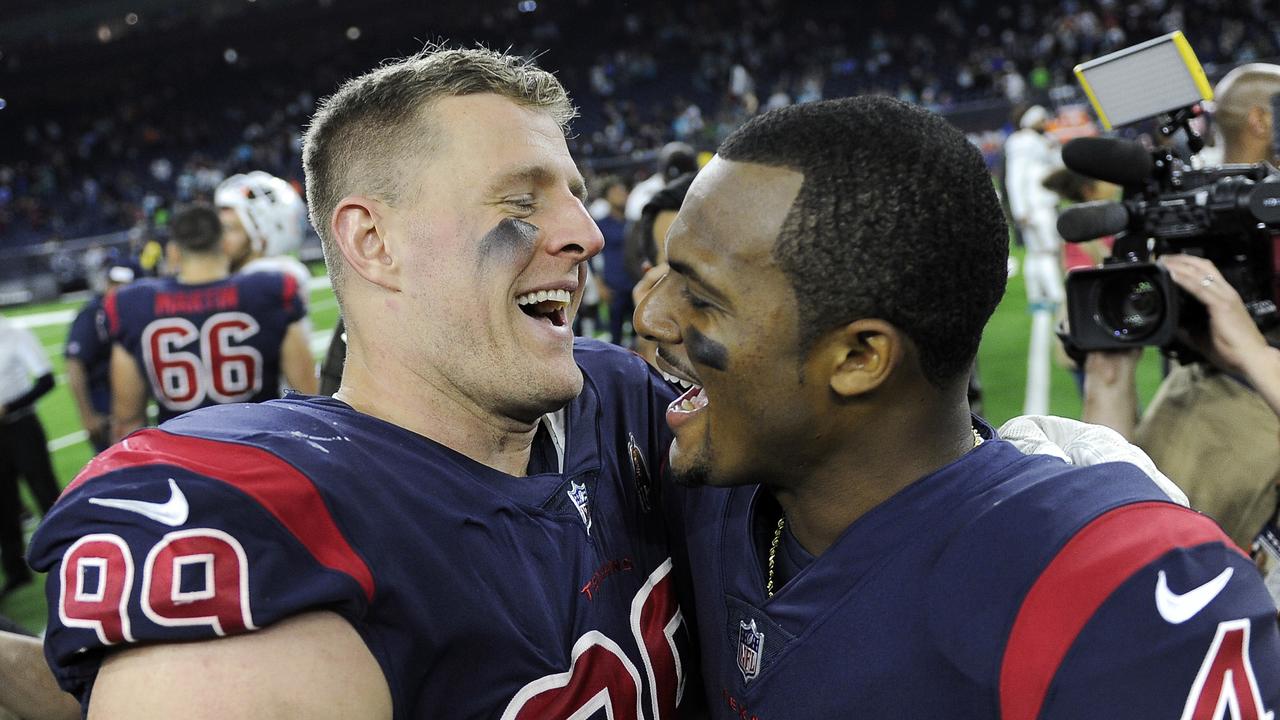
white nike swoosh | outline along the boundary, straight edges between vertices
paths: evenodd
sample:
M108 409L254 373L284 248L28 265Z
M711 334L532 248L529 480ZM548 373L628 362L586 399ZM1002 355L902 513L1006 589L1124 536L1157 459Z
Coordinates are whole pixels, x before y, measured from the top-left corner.
M1234 569L1229 566L1213 579L1187 592L1180 594L1173 593L1168 587L1166 574L1163 570L1159 572L1155 595L1155 601L1157 609L1162 618L1171 624L1180 624L1190 619L1202 610L1219 595L1233 575Z
M173 478L168 480L172 496L164 503L158 503L124 499L90 498L89 502L100 506L135 512L155 521L171 527L177 527L186 523L189 515L189 506L187 500Z

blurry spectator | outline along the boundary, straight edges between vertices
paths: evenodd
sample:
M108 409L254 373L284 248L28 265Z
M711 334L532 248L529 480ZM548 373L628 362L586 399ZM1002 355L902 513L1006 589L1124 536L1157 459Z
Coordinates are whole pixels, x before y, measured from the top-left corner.
M1139 420L1134 374L1138 353L1091 353L1086 364L1085 420L1114 427L1146 451L1161 469L1185 490L1193 507L1213 517L1239 546L1249 549L1265 525L1274 520L1280 504L1280 421L1272 411L1275 399L1268 389L1275 378L1254 369L1256 364L1237 359L1244 331L1229 329L1239 325L1238 298L1218 271L1201 259L1169 257L1164 261L1178 284L1205 302L1210 312L1209 337L1189 339L1203 350L1208 361L1176 366L1162 382L1151 405ZM1270 129L1270 98L1280 91L1280 65L1252 64L1235 69L1216 85L1216 118L1223 137L1225 159L1229 162L1260 162L1274 158ZM1273 357L1252 341L1250 357ZM1269 342L1280 340L1273 332Z
M640 219L630 227L627 240L627 264L633 287L630 292L632 303L632 316L636 304L666 272L665 238L676 217L696 173L691 172L680 176L665 185L643 208ZM632 348L651 364L662 369L655 361L656 346L653 342L636 335ZM680 379L672 374L671 378L680 384Z
M697 157L693 148L686 143L672 142L662 147L658 156L658 168L656 172L633 188L626 203L625 217L628 222L634 222L640 218L641 213L648 201L670 181L684 174L698 171Z
M600 294L602 302L608 307L610 341L619 345L630 346L623 332L629 328L634 307L631 296L632 281L626 265L626 231L624 212L629 197L625 183L618 177L608 177L601 181L601 192L608 204L608 213L596 221L606 242L600 255L603 263L602 273L598 277L603 283Z
M1027 297L1032 319L1028 356L1026 387L1023 414L1048 415L1050 348L1054 315L1065 298L1059 256L1061 241L1056 229L1057 199L1043 184L1049 173L1061 165L1059 145L1047 132L1049 113L1037 104L1023 112L1018 121L1020 129L1009 137L1005 145L1006 191L1012 214L1026 249L1023 265Z
M72 322L64 349L67 381L83 427L95 452L102 452L110 445L110 419L111 415L110 372L111 345L103 307L103 292L93 296L80 310ZM105 294L133 281L135 274L132 268L122 265L113 265L105 270Z
M0 588L0 598L32 580L24 555L18 478L23 477L42 513L47 513L57 498L59 491L48 452L45 432L36 414L35 402L54 387L53 371L45 352L34 334L5 317L0 315L0 553L6 580Z

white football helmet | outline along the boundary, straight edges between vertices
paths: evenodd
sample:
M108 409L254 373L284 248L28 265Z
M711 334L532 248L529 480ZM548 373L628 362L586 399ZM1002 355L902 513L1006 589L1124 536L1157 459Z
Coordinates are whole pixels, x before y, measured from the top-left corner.
M230 208L235 210L256 251L269 258L294 252L301 246L306 218L306 208L300 196L288 182L263 171L254 171L249 173L233 175L220 184L215 191L214 204L219 208Z

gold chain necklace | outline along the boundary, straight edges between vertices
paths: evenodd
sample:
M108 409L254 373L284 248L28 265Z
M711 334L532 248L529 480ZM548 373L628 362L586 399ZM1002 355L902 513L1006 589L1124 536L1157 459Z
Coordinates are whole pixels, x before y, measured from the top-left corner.
M774 595L776 558L783 531L785 527L786 517L784 513L779 519L773 535L768 557L766 590L767 598L771 599ZM976 448L983 443L983 439L976 429L971 428L974 441L973 447Z

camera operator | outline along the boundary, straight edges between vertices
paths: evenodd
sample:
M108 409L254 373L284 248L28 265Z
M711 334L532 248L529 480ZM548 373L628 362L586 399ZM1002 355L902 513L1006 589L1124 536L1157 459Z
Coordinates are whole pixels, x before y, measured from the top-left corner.
M1149 409L1138 419L1134 373L1140 351L1091 353L1086 362L1084 420L1113 427L1136 442L1188 494L1192 506L1216 519L1236 543L1247 550L1266 523L1275 516L1280 497L1280 355L1254 326L1238 294L1209 260L1185 255L1167 255L1161 260L1174 282L1207 306L1209 330L1196 344L1208 361L1175 367L1163 381ZM1216 86L1217 120L1224 143L1225 163L1251 163L1274 160L1271 97L1280 91L1280 66L1256 63L1234 69ZM1273 331L1271 341L1280 340L1280 334Z

